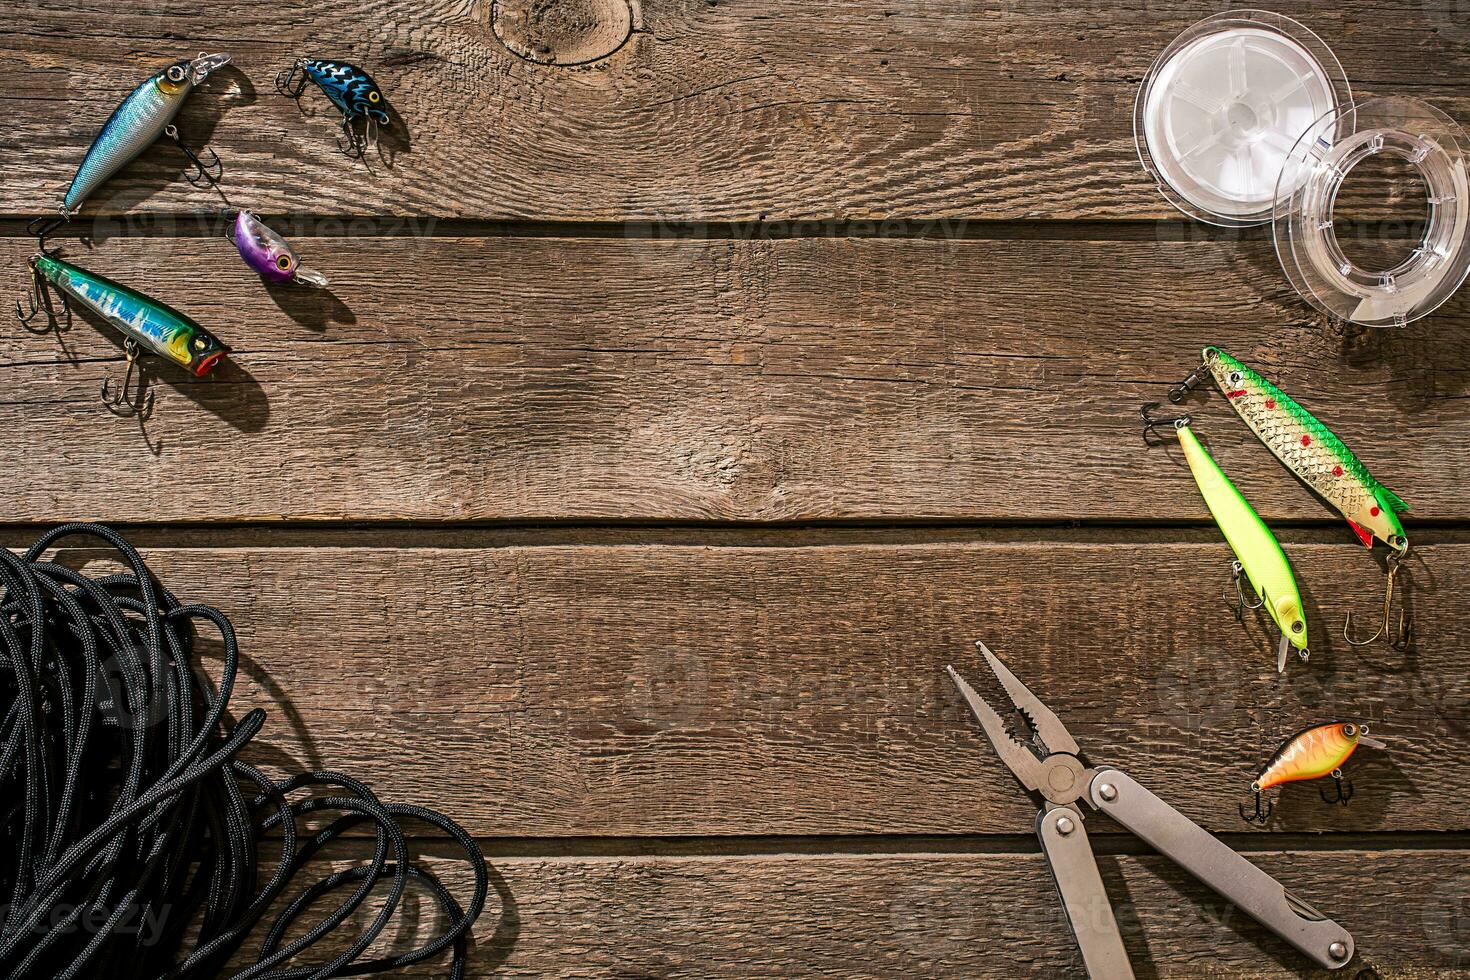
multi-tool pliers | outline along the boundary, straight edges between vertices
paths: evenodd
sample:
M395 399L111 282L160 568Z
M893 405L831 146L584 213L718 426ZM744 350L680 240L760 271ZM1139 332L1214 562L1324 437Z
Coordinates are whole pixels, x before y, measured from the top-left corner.
M1117 768L1089 765L1061 721L982 644L977 644L1031 733L1028 743L1014 738L999 714L950 666L948 672L998 754L1024 788L1040 800L1036 830L1089 975L1096 980L1134 977L1084 826L1084 812L1100 812L1139 837L1324 968L1343 968L1354 957L1354 940L1344 928L1286 890L1284 886Z

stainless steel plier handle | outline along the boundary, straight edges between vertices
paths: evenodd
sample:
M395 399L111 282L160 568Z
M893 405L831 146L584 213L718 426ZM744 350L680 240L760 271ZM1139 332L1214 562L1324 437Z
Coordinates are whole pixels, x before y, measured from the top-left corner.
M1337 969L1347 965L1354 955L1354 942L1347 930L1287 890L1283 885L1119 769L1090 766L1059 719L982 644L977 644L1030 732L1026 742L1014 737L998 713L951 667L948 672L999 755L1023 786L1040 799L1036 831L1089 974L1095 980L1131 979L1134 974L1084 826L1086 812L1103 812L1324 968Z

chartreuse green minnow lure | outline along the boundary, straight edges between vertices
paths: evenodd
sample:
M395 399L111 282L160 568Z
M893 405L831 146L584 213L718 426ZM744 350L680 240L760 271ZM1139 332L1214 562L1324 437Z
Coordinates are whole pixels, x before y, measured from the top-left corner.
M1411 628L1401 620L1397 636L1392 635L1390 611L1399 565L1409 550L1409 542L1399 515L1409 508L1397 494L1377 481L1355 454L1331 431L1309 411L1262 376L1220 348L1207 346L1202 352L1202 366L1169 393L1172 401L1178 401L1207 375L1212 378L1235 411L1280 462L1343 515L1359 540L1370 549L1376 537L1391 549L1383 629L1368 640L1356 641L1344 631L1348 642L1361 646L1386 633L1394 646L1406 645Z
M1237 608L1238 619L1246 605L1239 579L1243 573L1259 599L1259 604L1248 608L1265 608L1282 633L1277 656L1277 671L1284 671L1289 648L1295 647L1304 662L1309 655L1307 626L1301 597L1290 563L1275 537L1256 512L1225 475L1191 431L1188 416L1160 420L1149 415L1152 404L1142 409L1146 435L1166 425L1172 427L1183 449L1192 474L1209 510L1236 556L1234 571L1240 604Z
M62 260L56 254L44 252L31 258L34 296L32 317L43 308L54 318L55 312L44 292L48 285L61 293L65 304L76 302L123 334L129 373L117 395L110 394L110 382L103 381L103 400L115 413L146 415L152 398L145 399L140 391L130 396L129 389L138 353L146 349L202 378L228 354L228 348L203 327L185 315L148 296Z

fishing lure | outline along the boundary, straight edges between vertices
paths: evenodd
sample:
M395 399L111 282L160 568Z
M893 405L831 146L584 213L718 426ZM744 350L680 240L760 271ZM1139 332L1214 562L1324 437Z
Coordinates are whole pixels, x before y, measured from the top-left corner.
M44 242L45 236L76 213L88 196L165 134L179 146L194 167L186 177L197 186L212 185L218 182L222 169L218 156L210 151L211 161L206 163L182 141L173 122L190 93L213 73L229 63L230 57L224 54L202 54L197 58L173 63L147 79L128 95L107 120L88 150L60 204L60 218L52 220L43 230L33 227L32 231Z
M1169 393L1176 404L1206 376L1211 377L1235 411L1284 466L1342 514L1361 543L1371 548L1376 537L1391 549L1383 627L1368 640L1355 640L1349 635L1350 615L1344 626L1344 638L1354 645L1367 645L1386 633L1394 647L1405 646L1411 633L1402 610L1397 638L1392 634L1390 611L1400 564L1409 551L1409 542L1399 516L1409 508L1397 494L1374 479L1360 459L1316 417L1262 376L1218 347L1204 347L1201 366Z
M1336 785L1335 797L1330 798L1320 789L1319 794L1325 803L1347 805L1354 793L1351 782L1344 783L1341 767L1361 744L1381 750L1386 747L1382 742L1368 737L1368 724L1330 723L1313 726L1296 733L1281 744L1251 786L1255 803L1255 814L1247 815L1244 804L1239 805L1241 818L1249 822L1266 823L1273 808L1269 802L1263 807L1263 793L1272 787L1290 782L1311 780L1331 775Z
M342 114L342 134L347 140L345 147L339 137L338 146L349 157L360 160L368 148L377 145L377 126L391 126L386 100L379 86L366 71L350 63L332 60L303 58L295 61L290 69L281 73L277 79L277 90L285 96L299 101L308 82L314 82ZM360 135L354 125L359 120L363 120L363 131Z
M1178 438L1198 487L1211 513L1236 556L1231 572L1237 592L1236 616L1242 622L1244 609L1264 607L1282 633L1277 655L1277 671L1284 672L1289 647L1295 647L1303 662L1309 658L1308 634L1302 602L1291 566L1278 542L1255 511L1229 480L1193 434L1188 415L1169 419L1155 418L1149 413L1158 403L1150 403L1141 409L1146 442L1151 432L1166 426L1171 427ZM1242 574L1251 585L1260 601L1254 607L1246 603L1241 579Z
M151 403L151 393L145 402L129 394L136 359L142 350L147 350L185 368L197 377L206 376L226 355L229 349L207 330L191 319L150 297L64 261L55 254L44 252L31 257L33 288L39 296L48 285L103 319L123 334L128 367L121 390L113 396L109 379L102 383L102 396L105 404L116 413L146 415Z
M283 284L297 282L322 289L328 285L327 278L314 270L301 265L295 252L285 240L248 211L240 210L228 230L228 236L236 246L243 259L264 278L271 282Z

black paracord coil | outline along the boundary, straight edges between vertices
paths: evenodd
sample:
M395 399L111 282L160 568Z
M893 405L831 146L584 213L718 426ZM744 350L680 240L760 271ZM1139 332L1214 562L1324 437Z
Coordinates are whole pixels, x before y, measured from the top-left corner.
M225 714L239 662L230 620L211 606L182 604L150 574L137 550L105 526L77 523L48 531L22 556L0 548L0 707L4 716L0 752L0 810L7 847L0 859L0 976L9 980L154 980L201 980L223 976L233 962L233 980L302 980L385 972L436 957L452 947L451 978L464 977L468 930L484 908L488 882L487 865L475 841L457 823L429 809L382 803L361 782L334 772L309 772L278 782L236 756L266 721L257 707L231 727ZM450 836L462 849L474 873L473 896L464 908L430 871L413 863L400 823L416 820ZM413 952L361 959L394 917L410 881L434 898L447 925L443 932ZM287 888L326 844L362 825L372 829L372 860L325 875L288 899ZM117 552L128 571L94 579L41 556L61 538L96 537ZM295 963L309 948L379 901L371 920L324 963ZM193 656L195 626L216 628L223 642L222 666L213 685ZM337 902L290 943L285 934L309 909ZM297 821L308 815L333 818L318 830L303 832ZM261 861L280 860L268 874Z

